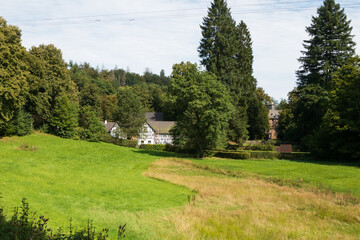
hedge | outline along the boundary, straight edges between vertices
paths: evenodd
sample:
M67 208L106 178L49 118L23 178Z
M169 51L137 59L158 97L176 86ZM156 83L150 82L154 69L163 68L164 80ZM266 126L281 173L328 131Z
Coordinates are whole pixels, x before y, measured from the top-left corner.
M311 157L310 153L300 152L286 153L282 153L266 151L215 151L214 154L215 157L223 158L238 159L278 159L299 160L309 160L312 158Z
M119 139L120 138L113 137L109 134L104 134L101 139L102 142L111 143L116 145L128 147L135 148L137 147L137 140Z
M266 143L264 144L256 144L248 145L241 147L240 148L240 149L245 150L262 151L273 151L275 150L275 146L270 144L266 144Z
M214 156L217 157L223 158L240 159L249 159L250 157L250 153L248 152L231 152L217 151L219 152L215 152Z
M149 150L161 151L165 151L166 147L166 145L162 144L142 144L141 146L140 144L140 149Z

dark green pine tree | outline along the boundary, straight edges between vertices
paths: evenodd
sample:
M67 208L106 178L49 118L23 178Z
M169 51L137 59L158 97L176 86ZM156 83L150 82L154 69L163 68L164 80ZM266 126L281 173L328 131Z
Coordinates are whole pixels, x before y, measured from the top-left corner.
M241 78L239 82L240 84L240 88L245 90L243 93L249 95L255 92L256 88L256 80L253 76L253 58L252 41L250 32L246 24L242 21L238 25L236 29L237 48L236 57L236 62L238 71Z
M228 137L232 140L238 142L242 142L247 139L248 135L247 128L247 103L246 98L247 92L244 88L245 84L242 82L243 80L238 62L241 54L239 51L239 36L236 26L236 24L231 15L230 9L225 0L214 0L209 9L207 17L204 18L201 26L202 36L198 50L202 65L204 65L208 71L214 73L221 82L226 85L230 91L235 109L229 123Z
M334 72L344 65L347 60L355 54L355 43L352 39L353 35L351 34L352 28L343 9L333 0L325 0L322 6L317 11L318 16L312 18L312 26L305 28L310 37L310 40L305 40L303 45L306 51L302 51L303 56L299 60L301 67L299 71L297 71L298 81L298 85L300 89L311 84L316 84L327 90L332 90L331 81Z
M238 106L243 106L242 108L247 111L247 128L250 139L259 139L264 138L266 132L269 127L268 118L267 101L265 101L262 95L266 95L262 89L258 89L260 94L257 93L256 88L256 80L253 76L253 55L251 34L246 24L242 20L238 25L236 31L237 43L236 64L237 62L238 79L237 83L232 86L234 92L236 92L235 96L237 96Z
M297 72L298 82L297 103L294 110L294 118L297 134L293 140L301 143L306 148L309 141L314 134L320 127L323 118L330 104L329 92L334 88L334 83L333 79L336 71L345 64L347 60L355 54L355 44L352 39L353 35L351 34L352 28L343 9L333 0L325 0L323 4L317 11L318 15L312 18L312 25L306 29L310 36L310 40L305 40L303 45L305 49L302 53L303 55L299 60L301 67Z
M228 85L230 84L229 80L230 74L234 69L236 62L235 56L236 52L236 24L231 15L230 9L228 8L225 0L214 0L211 6L208 10L208 16L203 19L203 24L200 26L202 31L202 38L198 49L201 60L201 64L205 66L208 71L213 73L224 83Z

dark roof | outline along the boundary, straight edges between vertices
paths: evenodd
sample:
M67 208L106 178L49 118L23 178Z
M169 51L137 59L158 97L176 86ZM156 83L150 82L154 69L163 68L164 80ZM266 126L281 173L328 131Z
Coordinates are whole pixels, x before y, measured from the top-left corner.
M110 131L114 126L116 123L114 122L107 122L106 124L104 123L105 128L106 132L110 132Z
M146 116L146 120L149 121L162 121L164 120L163 113L161 112L147 112L145 118Z
M169 130L175 125L175 122L173 121L147 121L147 122L152 129L158 134L169 134Z

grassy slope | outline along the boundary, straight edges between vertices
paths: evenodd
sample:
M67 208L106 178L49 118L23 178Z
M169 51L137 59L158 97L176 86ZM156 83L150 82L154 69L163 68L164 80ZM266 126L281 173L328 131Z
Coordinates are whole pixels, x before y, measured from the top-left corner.
M238 171L250 172L262 175L294 180L301 179L308 181L313 185L323 187L340 192L350 192L356 196L360 196L360 189L359 185L360 179L360 172L359 163L352 165L334 165L334 163L318 162L320 163L300 162L284 160L243 160L217 159L192 160L193 162L207 165L223 169Z
M88 218L94 220L95 225L99 227L110 227L114 235L117 225L128 223L127 235L132 238L144 239L146 237L151 238L153 230L146 227L158 213L170 208L185 205L189 191L185 188L147 178L141 174L147 169L149 164L159 157L140 153L136 150L103 143L92 143L62 139L52 136L40 134L35 134L27 137L15 137L8 139L0 140L0 192L3 197L2 202L8 211L15 206L19 206L23 197L27 197L31 209L50 218L50 223L54 226L61 226L66 229L69 218L73 218L74 225L84 226ZM36 146L38 151L26 151L17 149L23 143Z
M53 226L67 226L69 217L74 219L74 224L84 226L88 218L93 219L97 227L108 227L115 230L118 224L127 223L127 235L129 239L197 239L201 238L220 239L232 239L236 238L249 239L332 239L352 239L360 233L359 205L342 206L338 204L338 199L278 186L253 179L238 179L215 174L205 169L200 170L189 165L182 165L182 161L161 160L166 170L156 169L154 161L162 157L168 157L173 154L137 150L101 143L91 143L80 141L66 140L47 135L36 134L25 137L0 140L0 192L3 197L2 201L7 210L19 205L22 197L28 197L31 209L50 218ZM358 195L359 167L337 166L277 160L249 161L206 159L192 161L225 169L239 170L283 178L295 179L300 178L311 181L316 185L321 183L338 191L351 191ZM192 193L187 188L198 191L196 208L185 207L187 198ZM25 151L17 149L23 143L36 146L38 151ZM147 171L148 176L171 182L185 187L176 186L162 181L154 180L143 175ZM151 162L153 167L147 170Z
M298 189L266 182L252 177L227 177L222 174L209 174L208 168L200 168L189 161L167 158L152 163L146 174L149 176L185 186L197 192L196 199L187 207L174 211L167 216L166 220L174 225L177 231L169 238L180 239L247 239L255 240L259 239L276 240L301 239L327 239L358 240L360 235L360 203L347 203L342 194L326 194L319 192L309 192L304 189Z

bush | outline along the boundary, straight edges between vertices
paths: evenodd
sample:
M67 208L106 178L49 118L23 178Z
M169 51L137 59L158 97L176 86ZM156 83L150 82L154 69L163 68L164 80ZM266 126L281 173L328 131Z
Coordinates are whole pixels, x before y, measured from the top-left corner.
M310 153L303 152L295 153L282 153L266 151L214 151L214 156L217 157L221 158L240 159L277 159L298 160L311 160L312 158L310 154Z
M259 159L279 159L279 154L278 152L262 151L249 151L250 155L250 158Z
M165 151L179 153L190 154L192 155L196 153L196 150L194 149L188 149L184 147L176 145L166 144L165 147Z
M223 158L240 159L249 159L250 157L250 153L248 152L239 152L241 151L235 152L229 152L217 151L219 152L215 152L214 156L217 157Z
M120 144L118 145L132 148L136 148L137 146L137 140L131 140L125 139L121 139Z
M102 143L103 142L115 144L115 145L128 147L135 148L137 147L137 140L120 139L115 137L113 137L109 134L103 134L101 138Z
M165 151L166 147L166 145L162 144L142 144L141 146L140 144L140 149L149 150L161 151Z
M30 114L21 109L17 112L16 112L14 117L10 122L5 131L5 135L10 136L14 135L23 136L30 134L32 130L31 128L33 121L33 120Z
M269 142L265 142L267 143L255 144L247 145L240 148L243 150L261 151L274 151L275 149L274 145L273 145Z
M73 232L73 229L70 221L69 233L63 233L59 227L55 234L47 225L49 219L42 216L36 218L34 213L30 212L28 203L27 203L25 197L22 201L22 206L19 208L15 208L13 215L8 221L3 212L3 209L0 205L0 239L8 239L27 240L31 239L42 240L58 240L62 239L73 240L106 240L108 237L108 229L104 228L101 232L96 232L96 228L93 226L92 221L89 220L87 226L82 230ZM119 226L118 233L118 239L125 237L125 228L126 224Z

